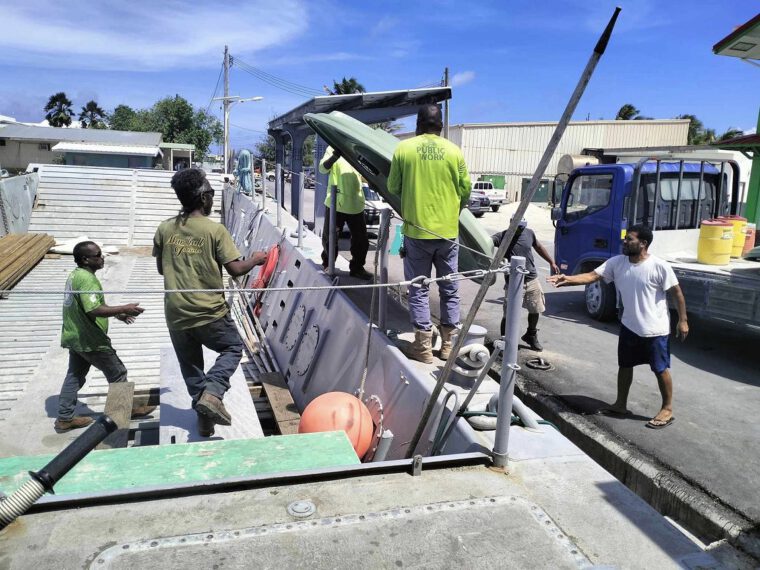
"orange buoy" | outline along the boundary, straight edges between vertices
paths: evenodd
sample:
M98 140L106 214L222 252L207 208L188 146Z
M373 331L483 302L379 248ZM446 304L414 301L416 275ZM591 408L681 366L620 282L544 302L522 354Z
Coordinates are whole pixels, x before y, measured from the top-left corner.
M298 429L298 433L309 433L344 430L359 458L363 457L369 449L374 429L373 421L370 413L365 404L351 394L340 392L329 392L319 396L309 403L302 414Z

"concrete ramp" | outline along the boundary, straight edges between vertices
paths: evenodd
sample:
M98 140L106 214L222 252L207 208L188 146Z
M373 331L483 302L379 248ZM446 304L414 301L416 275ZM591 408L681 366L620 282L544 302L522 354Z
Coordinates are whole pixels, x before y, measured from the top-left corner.
M150 246L157 226L162 221L176 214L181 208L170 185L174 171L84 167L60 165L45 165L40 168L36 204L32 212L29 232L44 232L52 235L59 241L74 238L83 235L107 245L126 246ZM208 179L217 192L215 199L217 203L212 214L212 219L219 221L218 211L221 203L222 177L218 174L209 174Z

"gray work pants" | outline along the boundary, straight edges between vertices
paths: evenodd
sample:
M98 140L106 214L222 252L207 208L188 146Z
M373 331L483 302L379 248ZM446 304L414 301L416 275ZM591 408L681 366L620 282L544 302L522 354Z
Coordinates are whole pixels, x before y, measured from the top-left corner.
M458 244L442 239L417 239L404 236L404 245L406 253L404 259L404 271L405 279L409 280L419 276L431 277L432 267L436 269L436 278L458 271ZM416 329L428 331L432 329L429 304L429 286L425 285L421 287L409 286L408 295L408 300L411 323ZM460 314L460 299L458 291L458 282L438 282L440 301L440 321L443 326L455 326L459 324Z
M223 317L206 325L182 330L170 330L170 336L188 392L192 399L193 409L204 390L221 399L230 387L230 378L237 368L242 357L243 344L231 316L229 313ZM203 346L220 354L208 373L204 372Z
M87 375L92 365L103 373L109 383L127 381L127 369L113 349L100 351L78 352L70 349L68 370L59 396L58 419L66 421L73 418L76 409L78 392L85 383Z

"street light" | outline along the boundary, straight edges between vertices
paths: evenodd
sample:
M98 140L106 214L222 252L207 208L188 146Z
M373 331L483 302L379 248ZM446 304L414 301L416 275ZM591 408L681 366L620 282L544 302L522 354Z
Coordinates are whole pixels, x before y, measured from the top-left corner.
M224 97L216 97L211 100L222 100L224 109L223 120L224 137L223 158L224 172L227 172L229 161L229 111L231 106L237 103L242 103L246 102L263 100L263 96L259 96L247 98L242 98L239 96L228 96Z

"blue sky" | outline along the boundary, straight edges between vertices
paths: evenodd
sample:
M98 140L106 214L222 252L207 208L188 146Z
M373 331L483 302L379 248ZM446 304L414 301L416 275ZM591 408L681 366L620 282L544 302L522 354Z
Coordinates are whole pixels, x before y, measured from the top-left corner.
M439 82L447 65L454 82L451 123L556 120L560 115L597 38L617 3L623 9L611 43L577 109L575 120L612 118L623 103L633 103L647 116L663 119L690 112L720 133L730 127L755 129L760 101L760 70L734 58L714 56L711 46L756 14L757 4L749 0L684 1L628 0L461 1L411 2L407 1L271 0L210 2L167 0L160 2L103 0L99 2L34 0L0 0L3 23L0 39L0 113L24 121L41 121L43 105L52 93L65 90L77 108L93 98L108 110L121 103L145 108L161 97L178 93L200 108L208 107L220 72L224 43L238 60L281 78L317 91L344 76L355 76L369 91L412 88ZM250 146L261 137L268 119L305 101L305 97L280 90L233 65L230 93L244 97L263 96L263 101L236 105L231 113L233 147ZM209 110L220 115L217 102Z

